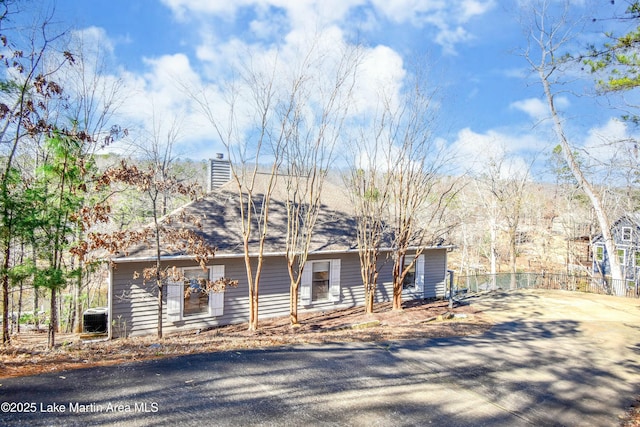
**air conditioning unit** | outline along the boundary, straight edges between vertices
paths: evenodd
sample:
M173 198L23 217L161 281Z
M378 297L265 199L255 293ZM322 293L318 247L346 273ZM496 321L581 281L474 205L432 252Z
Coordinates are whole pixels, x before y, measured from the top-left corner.
M93 308L86 310L83 314L83 331L86 333L106 333L108 324L108 309L105 307L101 307L97 308Z

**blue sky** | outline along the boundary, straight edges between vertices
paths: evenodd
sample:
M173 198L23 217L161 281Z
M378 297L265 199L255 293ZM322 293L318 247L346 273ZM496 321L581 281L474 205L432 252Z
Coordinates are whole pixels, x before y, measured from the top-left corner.
M180 112L183 129L179 141L181 153L194 159L212 157L223 148L212 136L211 129L197 116L187 95L175 84L176 76L223 85L225 68L242 49L263 50L266 54L275 47L283 51L314 28L320 28L321 38L330 34L346 46L360 41L373 56L371 70L382 73L390 86L401 85L409 64L421 60L442 96L438 137L449 146L458 150L461 168L469 168L474 160L486 160L487 152L503 150L512 157L515 165L526 165L533 153L541 162L555 143L549 136L547 124L534 126L545 114L541 87L526 75L527 63L517 53L526 43L518 17L517 6L525 0L149 0L94 0L90 1L58 0L56 4L57 17L77 29L88 42L99 43L107 50L110 60L109 76L126 84L126 99L119 119L132 130L142 130L168 123ZM615 138L624 138L631 130L614 119L621 114L595 101L566 95L559 103L567 117L573 143L577 146L589 146L597 135L611 135ZM612 16L612 6L619 11L624 5L611 6L609 1L585 1L572 1L574 13ZM617 24L611 20L592 22L584 31L582 42L600 41L604 29ZM580 90L593 91L593 83L585 79L577 83ZM603 8L598 11L587 11L585 6L595 4Z

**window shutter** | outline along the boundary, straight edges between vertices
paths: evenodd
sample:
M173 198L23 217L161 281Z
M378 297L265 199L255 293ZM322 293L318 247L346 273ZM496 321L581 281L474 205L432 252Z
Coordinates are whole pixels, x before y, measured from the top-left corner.
M182 320L182 309L184 298L184 284L182 281L178 281L168 280L167 285L167 317L168 321L172 322L176 322Z
M423 254L417 257L415 268L415 284L417 292L424 293L425 269L425 258Z
M211 291L208 296L209 310L209 315L214 316L221 316L224 311L224 291L220 292L215 292ZM213 281L219 280L219 279L224 277L224 265L217 265L210 267L210 280Z
M303 271L300 284L300 301L302 305L310 305L312 296L312 284L313 266L312 262L306 262Z
M341 268L341 259L335 259L330 261L330 296L332 301L336 302L340 302L341 292L340 274Z

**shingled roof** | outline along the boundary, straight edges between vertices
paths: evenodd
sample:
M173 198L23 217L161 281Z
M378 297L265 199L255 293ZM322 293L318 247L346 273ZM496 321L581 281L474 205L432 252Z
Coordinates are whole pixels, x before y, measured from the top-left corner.
M161 220L170 227L190 227L206 240L208 244L216 248L216 256L230 256L243 254L243 245L240 224L240 206L236 182L228 182L205 196L182 207ZM310 252L338 251L348 251L357 249L356 222L347 190L342 187L326 182L323 188L321 200L321 209L313 232ZM269 214L269 227L264 250L266 254L277 254L284 253L286 249L287 219L286 203L287 197L286 180L281 177L277 180L271 199ZM151 247L141 246L129 251L126 256L117 257L114 261L152 258L154 253ZM255 201L261 201L270 176L258 174L254 188ZM178 220L184 214L199 218L202 226L197 229ZM164 250L162 255L169 257L187 256L189 254Z

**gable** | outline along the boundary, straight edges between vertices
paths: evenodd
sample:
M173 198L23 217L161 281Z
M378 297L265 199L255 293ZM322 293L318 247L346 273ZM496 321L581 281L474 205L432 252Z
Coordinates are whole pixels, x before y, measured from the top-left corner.
M612 234L616 245L631 245L638 246L640 239L640 215L636 214L623 215L615 221L612 226ZM593 244L604 244L602 233L598 233L592 240Z

